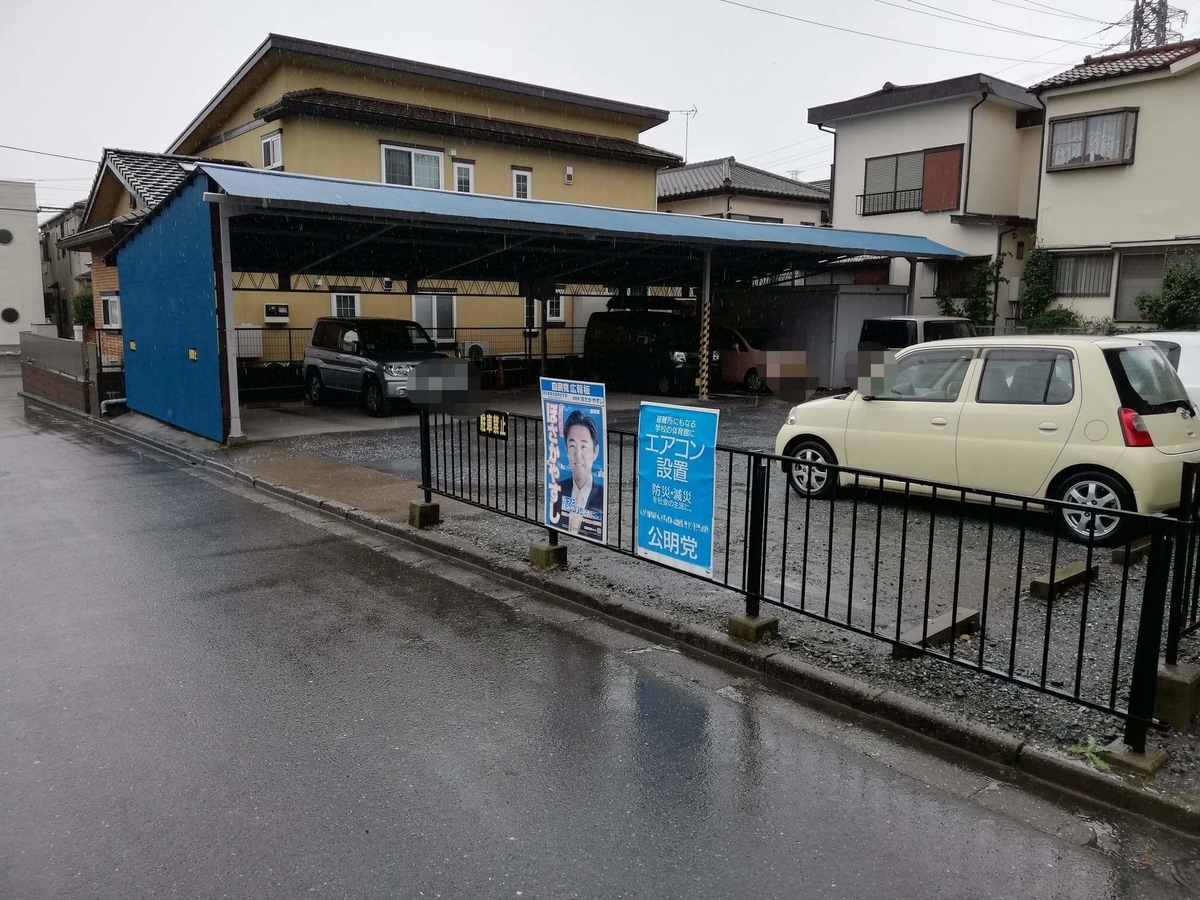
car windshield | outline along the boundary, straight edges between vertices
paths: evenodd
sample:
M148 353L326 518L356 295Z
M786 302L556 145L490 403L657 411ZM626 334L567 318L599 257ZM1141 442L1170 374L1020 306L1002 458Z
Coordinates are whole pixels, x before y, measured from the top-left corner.
M1154 346L1106 349L1104 353L1122 405L1141 415L1149 415L1174 412L1180 406L1191 408L1185 388L1167 358L1159 348Z
M973 337L974 333L973 325L967 321L927 321L925 325L925 339L929 341Z
M382 321L361 324L359 328L359 339L362 355L372 358L382 360L395 355L417 352L436 352L436 347L422 327L415 322Z
M860 344L866 344L885 349L902 349L916 343L916 334L915 323L911 321L876 319L877 320L864 320L860 335Z

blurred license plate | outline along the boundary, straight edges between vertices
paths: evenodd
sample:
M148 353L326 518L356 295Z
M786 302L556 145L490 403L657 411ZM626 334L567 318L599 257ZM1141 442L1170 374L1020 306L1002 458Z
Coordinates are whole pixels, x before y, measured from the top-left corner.
M698 376L695 380L695 386L700 386L700 381L701 381L699 377Z

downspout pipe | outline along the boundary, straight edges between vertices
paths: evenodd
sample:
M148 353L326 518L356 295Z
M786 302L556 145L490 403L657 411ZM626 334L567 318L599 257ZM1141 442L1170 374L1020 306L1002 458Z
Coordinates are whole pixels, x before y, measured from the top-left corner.
M973 154L973 129L975 110L984 103L990 95L990 91L984 90L979 101L972 106L969 112L969 123L968 127L966 171L963 201L963 215L970 215L969 204L969 194L971 174L971 165Z
M833 135L834 139L833 157L833 161L831 165L829 195L829 227L834 227L833 217L834 211L834 195L836 180L837 156L837 131L826 127L823 123L818 123L817 126L820 131Z

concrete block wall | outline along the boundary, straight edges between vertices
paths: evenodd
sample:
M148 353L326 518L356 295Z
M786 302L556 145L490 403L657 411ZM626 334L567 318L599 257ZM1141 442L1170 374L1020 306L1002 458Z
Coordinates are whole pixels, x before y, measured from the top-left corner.
M92 413L89 386L87 382L40 366L25 359L22 363L22 391L89 414Z

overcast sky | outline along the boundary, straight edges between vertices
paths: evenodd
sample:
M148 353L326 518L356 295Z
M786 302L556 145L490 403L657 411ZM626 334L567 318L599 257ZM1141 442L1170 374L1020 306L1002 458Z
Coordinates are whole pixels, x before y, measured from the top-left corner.
M404 0L275 0L206 0L202 4L136 0L3 0L0 70L4 99L0 143L97 161L104 146L162 151L270 31L674 110L698 109L690 123L689 160L729 156L781 173L797 169L804 180L828 177L832 140L806 124L806 108L876 90L885 82L914 83L981 71L1027 85L1124 37L1125 28L1104 28L1132 10L1133 0L746 0L744 4L783 15L772 15L718 0L458 0L451 4ZM59 208L86 196L95 165L0 149L0 179L36 179L40 205ZM684 154L685 117L673 113L669 122L643 135L643 142ZM1200 0L1174 0L1174 5L1196 12L1183 30L1186 37L1200 36ZM867 37L866 33L963 52L945 52Z

